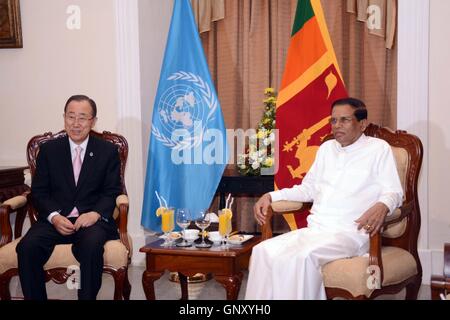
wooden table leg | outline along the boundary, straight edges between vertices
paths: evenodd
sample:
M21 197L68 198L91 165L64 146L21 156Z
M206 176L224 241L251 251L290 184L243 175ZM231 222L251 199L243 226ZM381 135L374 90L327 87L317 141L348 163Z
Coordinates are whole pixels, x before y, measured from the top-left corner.
M238 273L231 276L221 275L214 275L215 280L221 284L225 287L227 296L227 300L237 300L242 280L243 276L242 272L238 272Z
M180 283L182 296L181 295L181 300L188 300L188 277L183 274L179 272L178 271L178 275Z
M158 280L163 274L163 272L153 272L145 270L143 274L142 279L143 288L146 296L147 301L148 300L155 300L155 298L154 281Z

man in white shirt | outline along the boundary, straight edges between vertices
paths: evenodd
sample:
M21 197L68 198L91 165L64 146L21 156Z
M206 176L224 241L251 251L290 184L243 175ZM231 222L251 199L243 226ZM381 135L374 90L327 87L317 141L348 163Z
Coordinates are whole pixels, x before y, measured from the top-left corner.
M365 136L363 133L367 125L367 109L362 101L350 97L333 102L330 123L335 139L323 143L318 150L315 161L300 185L268 193L262 196L254 206L254 217L260 225L264 224L267 211L272 201L286 200L305 202L313 202L311 213L307 218L308 226L262 242L253 248L246 291L246 299L326 299L320 267L331 261L342 258L362 255L368 252L369 234L378 233L386 216L392 213L402 202L403 192L391 148L384 140Z

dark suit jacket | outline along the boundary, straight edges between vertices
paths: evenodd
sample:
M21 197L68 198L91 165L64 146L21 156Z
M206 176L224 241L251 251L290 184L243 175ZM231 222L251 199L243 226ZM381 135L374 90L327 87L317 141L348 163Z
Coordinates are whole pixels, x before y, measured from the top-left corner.
M69 141L68 137L61 138L49 141L40 146L40 150L37 159L37 165L35 174L32 180L32 196L33 202L39 214L39 219L46 219L50 213L57 211L64 216L69 215L72 209L76 206L80 214L95 211L101 215L102 220L114 225L114 221L112 217L116 198L121 192L120 169L120 161L117 147L111 143L90 135L77 186L75 183Z

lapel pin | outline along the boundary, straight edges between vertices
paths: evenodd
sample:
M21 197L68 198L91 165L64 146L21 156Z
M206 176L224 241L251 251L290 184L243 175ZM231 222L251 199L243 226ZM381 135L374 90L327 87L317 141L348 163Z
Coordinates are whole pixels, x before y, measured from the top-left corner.
M93 152L90 152L89 156L92 157L93 157Z

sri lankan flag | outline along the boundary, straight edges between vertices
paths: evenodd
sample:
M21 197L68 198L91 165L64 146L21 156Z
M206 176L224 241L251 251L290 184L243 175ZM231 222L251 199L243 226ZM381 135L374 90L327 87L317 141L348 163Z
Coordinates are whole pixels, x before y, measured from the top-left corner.
M279 169L275 176L275 189L280 189L299 184L313 162L318 148L324 138L330 131L329 119L331 104L334 100L347 96L332 44L325 21L320 0L298 0L294 24L281 86L277 101L276 118L276 123L279 130ZM285 218L292 230L306 226L307 211L300 214L286 214Z

